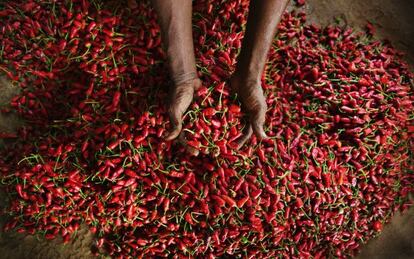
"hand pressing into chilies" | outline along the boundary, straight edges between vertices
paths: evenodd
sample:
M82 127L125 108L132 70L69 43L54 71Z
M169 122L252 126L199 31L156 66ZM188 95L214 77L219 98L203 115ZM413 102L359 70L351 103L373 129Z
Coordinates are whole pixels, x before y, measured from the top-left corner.
M276 28L289 0L251 0L249 7L249 14L246 31L236 69L230 80L231 88L237 95L242 104L242 108L248 117L248 125L246 125L244 135L238 140L239 148L247 141L253 133L260 139L267 138L264 130L265 118L267 108L265 98L261 84L261 77L270 47L276 32ZM192 0L151 0L158 15L164 46L167 51L171 76L173 84L170 90L169 112L171 127L170 132L166 135L166 140L172 140L180 136L182 128L182 117L192 101L194 94L202 84L197 75L192 32Z

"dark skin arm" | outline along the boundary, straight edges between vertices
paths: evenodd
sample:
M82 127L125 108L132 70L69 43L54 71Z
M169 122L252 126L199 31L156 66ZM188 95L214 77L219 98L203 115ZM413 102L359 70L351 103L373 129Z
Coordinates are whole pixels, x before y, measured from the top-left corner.
M192 0L153 0L152 3L158 15L162 34L162 39L168 55L171 76L173 80L174 86L171 90L170 94L171 98L169 106L169 110L170 121L172 125L172 129L166 137L166 140L171 140L178 137L182 128L182 116L192 101L194 93L201 85L201 83L197 76L192 33Z
M267 55L276 32L276 28L289 0L251 0L246 32L236 70L230 81L231 87L241 100L244 110L249 116L249 124L246 128L245 135L239 139L239 146L243 145L250 137L253 132L259 139L267 137L263 129L267 107L260 80L262 75ZM174 84L171 93L171 99L169 107L169 112L172 128L165 139L170 140L179 137L182 127L182 116L192 101L194 93L199 87L201 83L197 76L196 70L192 32L192 0L153 0L153 5L157 12L162 33L163 42L167 49L171 74Z
M244 136L239 141L239 146L243 145L250 137L253 131L259 139L267 137L263 129L267 107L266 102L261 85L261 78L267 58L267 55L275 35L278 24L289 0L251 0L249 7L249 13L245 36L243 40L241 52L239 56L235 72L230 81L231 87L238 95L242 103L244 111L248 113L250 123L247 127Z

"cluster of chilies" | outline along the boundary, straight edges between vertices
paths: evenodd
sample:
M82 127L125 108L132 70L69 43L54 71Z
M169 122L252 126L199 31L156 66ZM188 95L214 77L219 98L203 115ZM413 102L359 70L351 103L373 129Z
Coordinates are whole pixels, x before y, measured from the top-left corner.
M372 40L371 35L333 26L323 28L306 24L304 13L286 13L279 26L279 33L269 54L269 61L262 79L268 106L266 128L269 139L259 141L254 137L238 151L234 142L242 134L245 121L236 97L231 94L226 81L233 70L242 39L248 3L244 0L194 1L194 35L198 66L203 85L185 116L182 140L168 143L162 137L169 126L165 103L168 87L168 76L157 23L153 12L146 1L140 1L134 10L99 1L75 0L40 1L30 0L3 3L0 13L0 69L21 86L21 92L3 112L16 111L26 122L15 140L3 153L0 160L0 169L3 186L10 194L9 221L5 228L33 234L41 234L50 240L60 236L67 243L83 222L97 235L92 252L119 258L187 257L306 258L347 257L356 253L360 245L377 234L397 209L404 210L410 205L409 193L413 191L414 176L412 159L413 111L413 77L396 51L386 43Z

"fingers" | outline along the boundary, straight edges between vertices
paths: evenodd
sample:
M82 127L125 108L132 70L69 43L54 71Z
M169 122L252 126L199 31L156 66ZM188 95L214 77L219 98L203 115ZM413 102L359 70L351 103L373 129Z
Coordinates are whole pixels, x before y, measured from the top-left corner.
M253 131L251 124L249 124L245 129L242 136L237 140L237 149L239 149L245 144L247 140L249 140L252 135Z
M256 111L249 117L251 118L250 122L252 126L254 133L259 140L267 138L267 136L264 130L265 117L267 108L266 104L262 104L258 111Z
M183 97L178 97L174 98L170 106L169 111L170 121L171 125L171 129L167 135L165 139L168 141L170 141L178 137L182 129L182 118L183 114L189 105L191 103L186 100L190 99L191 102L192 96L189 98L185 96L181 96Z
M254 112L249 115L251 119L249 124L245 129L242 136L237 140L237 149L239 149L249 140L253 133L254 133L259 140L267 138L267 136L265 132L263 127L264 127L265 120L266 106L262 106L259 111Z
M267 138L267 136L264 130L265 119L267 108L267 106L263 91L262 91L261 87L256 87L247 97L243 98L242 101L246 110L248 114L251 127L254 133L259 140Z
M195 79L189 83L179 85L174 88L171 94L171 101L168 112L170 117L171 128L165 138L168 141L173 140L180 136L182 129L182 119L183 115L191 103L194 93L201 85L201 81L199 79ZM257 88L252 93L245 98L242 98L243 106L247 107L250 120L249 119L249 124L245 129L242 136L237 141L237 149L243 146L252 135L254 133L258 139L263 139L267 138L264 128L265 118L267 107L263 93L262 88ZM194 151L190 150L190 153L197 153Z
M198 156L200 151L195 148L187 144L187 139L186 141L185 137L183 133L180 133L178 137L178 141L184 146L186 147L186 151L190 154L194 156Z
M171 129L168 133L165 138L168 142L178 137L182 129L182 117L184 113L190 105L193 98L194 90L195 86L195 82L179 85L174 88L171 95L171 100L168 113L170 117Z
M238 94L238 98L239 97L242 104L242 109L248 114L249 118L249 124L246 129L242 136L237 142L239 148L244 145L247 140L251 137L252 133L254 133L258 139L263 139L268 138L264 130L265 117L267 109L266 100L264 96L263 90L259 82L240 79L240 75L234 74L230 80L230 84L233 91Z
M264 139L268 138L267 137L266 133L265 133L263 128L263 124L260 124L256 122L252 123L253 127L252 125L254 133L259 140Z
M172 127L170 131L168 133L165 138L166 141L170 141L176 139L179 135L182 129L182 118L181 120L182 115L180 115L177 113L170 113L170 121L172 125Z

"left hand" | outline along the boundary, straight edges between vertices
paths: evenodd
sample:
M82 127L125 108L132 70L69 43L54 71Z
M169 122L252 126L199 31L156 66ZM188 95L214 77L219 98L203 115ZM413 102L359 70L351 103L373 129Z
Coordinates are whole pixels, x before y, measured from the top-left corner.
M171 129L165 138L168 141L175 139L180 135L182 128L182 117L185 112L190 105L193 99L194 93L198 90L201 85L201 80L197 78L174 86L171 92L171 98L169 106L168 111L170 118L170 122L172 127Z
M265 99L262 87L260 83L261 82L242 80L239 76L234 76L230 81L231 88L238 96L242 104L242 109L248 114L249 118L249 124L246 129L243 136L237 141L240 148L251 136L253 132L258 139L264 139L268 137L264 131L265 116L267 109L266 99Z

